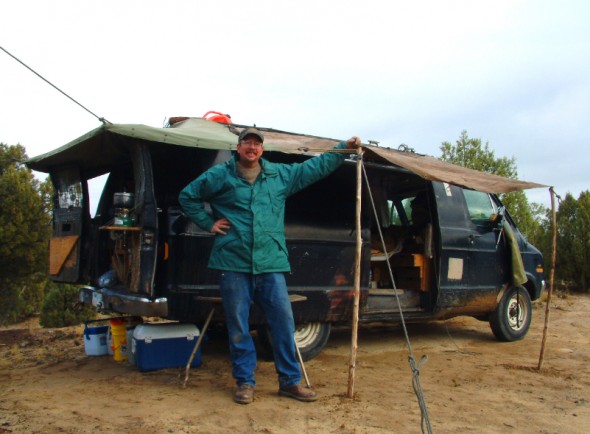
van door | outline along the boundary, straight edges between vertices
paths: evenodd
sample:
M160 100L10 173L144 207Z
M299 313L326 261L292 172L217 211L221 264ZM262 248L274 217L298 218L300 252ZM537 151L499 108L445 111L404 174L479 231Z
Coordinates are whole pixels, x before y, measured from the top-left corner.
M438 218L438 226L440 242L439 269L439 279L440 291L437 305L442 308L456 307L457 301L462 299L469 288L469 244L471 229L467 227L468 218L463 194L460 188L446 183L434 182L432 184L436 203Z
M132 158L135 186L135 195L136 199L135 210L141 228L139 242L139 254L132 270L132 283L129 289L133 292L139 292L155 297L154 284L158 246L158 210L155 196L153 171L149 147L143 143L132 147Z
M494 225L490 223L490 218L497 210L489 194L464 189L444 183L432 182L437 204L441 244L440 267L440 284L441 288L438 304L440 308L451 310L455 314L474 314L493 310L498 292L505 280L506 272L505 249L497 244L499 234Z
M472 288L496 294L498 289L507 281L507 253L503 243L499 243L500 231L498 227L492 220L498 210L490 195L486 193L464 189L463 192L469 216L468 225L470 233L469 238L470 263L469 268L469 283Z
M78 167L69 167L52 171L50 175L55 189L55 202L54 206L52 234L50 241L49 270L49 276L51 280L60 282L77 283L80 277L83 217L86 206L86 194L84 190L84 184L81 180L80 172Z

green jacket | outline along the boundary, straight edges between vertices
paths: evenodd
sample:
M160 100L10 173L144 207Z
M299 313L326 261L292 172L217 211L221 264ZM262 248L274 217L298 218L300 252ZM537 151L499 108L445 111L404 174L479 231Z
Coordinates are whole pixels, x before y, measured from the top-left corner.
M290 268L284 232L284 218L285 202L288 197L333 172L345 159L345 153L325 153L320 156L295 164L279 164L260 159L262 171L253 185L238 176L236 169L237 161L234 157L225 163L214 166L195 179L180 192L179 201L184 211L198 226L209 232L217 219L224 217L230 221L231 227L226 235L216 234L209 262L209 268L216 269L257 274L272 272L289 272ZM209 202L213 211L213 216L207 213L204 206L204 202ZM334 149L346 149L346 142L341 142Z

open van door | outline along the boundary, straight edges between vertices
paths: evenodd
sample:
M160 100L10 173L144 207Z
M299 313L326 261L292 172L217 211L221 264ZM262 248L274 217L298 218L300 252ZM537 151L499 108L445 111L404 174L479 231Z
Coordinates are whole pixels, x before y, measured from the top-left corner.
M55 202L54 206L52 234L50 241L49 270L49 276L52 281L74 283L80 280L82 234L84 214L86 208L86 194L84 190L84 184L81 180L79 168L73 166L50 172L55 191Z
M498 208L491 198L489 194L477 191L463 189L469 217L468 225L469 231L469 242L470 256L469 277L470 287L496 294L498 289L508 281L508 270L509 258L505 244L500 242L500 232L501 224L498 224L494 218L498 215Z
M136 199L135 210L140 229L138 246L139 252L136 267L132 272L136 284L129 288L130 291L143 293L151 297L155 296L154 287L154 281L157 262L158 242L158 211L155 194L153 168L148 146L144 144L137 144L131 148L131 155L133 166Z
M469 242L470 230L467 226L467 216L465 204L461 188L446 183L432 182L438 213L440 240L440 291L438 305L443 308L448 308L456 305L457 297L469 290L468 272L469 268Z
M493 310L497 302L498 291L506 281L506 251L503 245L498 246L499 228L490 218L498 211L489 194L465 189L445 183L432 182L437 203L441 237L440 279L441 285L441 292L438 306L465 314Z
M103 189L97 210L96 225L98 242L89 248L93 253L95 260L91 267L90 280L97 279L99 287L104 284L109 288L115 288L122 293L139 293L151 297L155 296L154 283L156 271L158 247L158 211L154 187L153 172L149 147L141 143L133 143L119 148L128 151L110 163L110 172ZM101 283L101 276L114 271L116 282ZM126 198L124 202L119 203L120 198Z

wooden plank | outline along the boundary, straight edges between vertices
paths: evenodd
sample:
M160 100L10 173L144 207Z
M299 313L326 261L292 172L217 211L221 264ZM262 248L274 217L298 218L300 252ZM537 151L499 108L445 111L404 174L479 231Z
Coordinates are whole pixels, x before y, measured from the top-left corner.
M79 235L73 235L57 238L50 238L49 275L55 276L59 275L65 263L77 242L79 238Z
M130 275L129 279L129 291L135 293L139 292L140 288L140 282L141 278L140 274L141 266L140 268L141 261L140 240L140 236L139 232L134 232L130 234L131 242L131 246L129 250L129 257L127 258L129 270L128 271Z

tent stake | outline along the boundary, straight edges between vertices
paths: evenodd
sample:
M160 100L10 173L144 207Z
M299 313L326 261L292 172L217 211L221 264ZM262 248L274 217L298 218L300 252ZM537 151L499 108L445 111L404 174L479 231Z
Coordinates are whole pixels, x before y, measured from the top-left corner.
M354 395L354 386L357 350L359 312L360 296L361 255L362 249L361 224L361 213L362 181L362 158L363 152L360 146L357 150L357 178L356 182L357 187L356 194L356 251L355 260L354 283L354 299L352 325L351 351L349 365L349 377L348 382L347 397L352 399Z
M550 312L550 305L554 282L554 275L556 260L557 227L555 204L555 193L552 186L550 187L552 218L553 233L552 248L552 262L550 274L549 288L547 298L545 312L545 318L542 341L537 370L541 370L544 357L545 348Z

